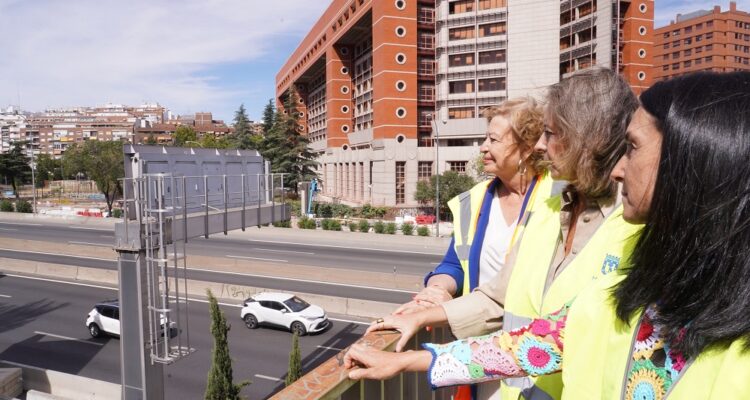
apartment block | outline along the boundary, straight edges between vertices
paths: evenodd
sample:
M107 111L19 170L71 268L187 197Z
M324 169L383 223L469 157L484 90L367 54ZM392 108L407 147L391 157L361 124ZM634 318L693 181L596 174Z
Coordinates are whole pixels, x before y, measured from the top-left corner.
M350 203L369 203L403 207L419 206L412 198L418 181L448 170L469 174L477 160L486 129L483 110L511 98L528 95L540 96L544 88L577 71L597 65L614 69L623 74L637 93L650 85L652 65L653 0L612 1L588 0L334 0L276 76L277 105L282 109L286 93L291 89L299 98L300 131L308 135L319 162L324 197Z
M716 6L711 10L701 10L679 15L666 26L656 29L654 36L654 65L653 74L658 81L694 71L711 71L722 72L750 70L750 13L738 10L735 2L729 2L729 10L721 12L721 6Z

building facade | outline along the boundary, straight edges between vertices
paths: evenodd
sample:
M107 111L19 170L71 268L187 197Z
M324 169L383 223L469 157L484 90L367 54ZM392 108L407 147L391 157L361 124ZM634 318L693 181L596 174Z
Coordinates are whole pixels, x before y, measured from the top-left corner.
M334 0L275 77L277 105L282 111L285 97L292 90L299 99L300 131L306 133L317 156L324 197L348 203L414 207L417 182L448 170L471 174L479 160L479 148L487 128L481 111L510 98L539 94L547 86L576 71L596 65L612 68L624 75L637 93L650 85L653 20L653 0L562 0Z
M678 16L666 26L656 29L654 36L654 65L653 74L658 81L695 71L708 71L725 72L750 70L750 13L737 10L736 2L730 2L729 10L722 12L720 6L716 6L711 10L700 10Z

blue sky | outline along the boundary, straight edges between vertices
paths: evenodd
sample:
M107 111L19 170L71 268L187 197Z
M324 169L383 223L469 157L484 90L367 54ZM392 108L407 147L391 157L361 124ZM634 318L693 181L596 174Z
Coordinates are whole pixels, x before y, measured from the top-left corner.
M102 105L108 103L136 105L145 102L158 102L178 114L189 114L200 111L212 111L215 117L229 121L240 104L244 103L251 119L259 119L264 105L275 94L275 74L329 4L328 0L76 0L0 0L0 107L17 103L19 95L22 108L31 111L40 111L47 108ZM729 2L656 0L656 26L663 26L679 12L685 13L698 9L710 9L717 3L727 10ZM750 11L750 0L738 0L738 8Z

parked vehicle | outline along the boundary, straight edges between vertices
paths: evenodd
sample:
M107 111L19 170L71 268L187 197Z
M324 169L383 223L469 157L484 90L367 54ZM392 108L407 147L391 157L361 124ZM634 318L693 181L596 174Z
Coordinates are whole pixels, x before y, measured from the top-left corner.
M316 333L325 330L330 324L325 312L321 307L309 304L293 294L273 292L265 292L253 296L245 300L241 313L241 317L249 329L255 329L262 325L270 325L283 327L301 336L310 333Z

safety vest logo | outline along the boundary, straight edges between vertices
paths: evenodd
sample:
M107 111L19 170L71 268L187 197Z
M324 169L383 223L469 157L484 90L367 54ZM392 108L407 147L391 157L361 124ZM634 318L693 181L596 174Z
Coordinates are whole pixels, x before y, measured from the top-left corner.
M602 275L605 275L616 270L619 266L620 261L620 257L615 256L610 254L607 254L604 260L602 265L601 270Z

